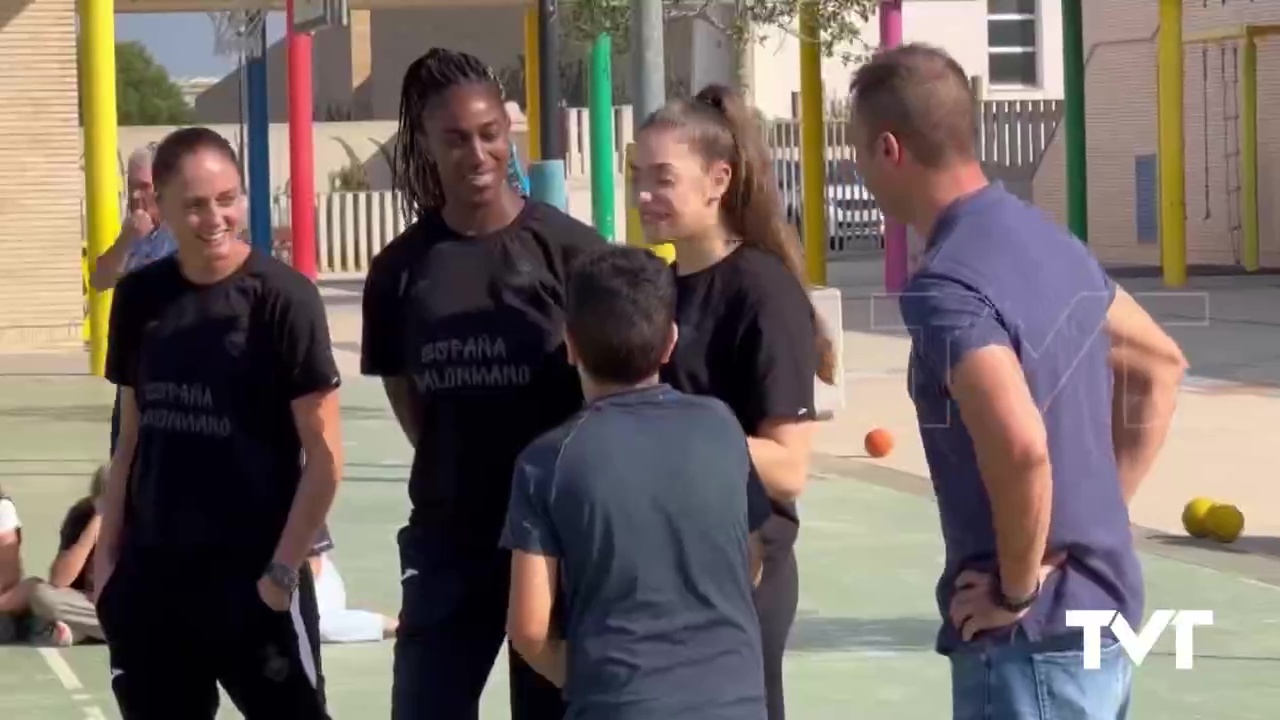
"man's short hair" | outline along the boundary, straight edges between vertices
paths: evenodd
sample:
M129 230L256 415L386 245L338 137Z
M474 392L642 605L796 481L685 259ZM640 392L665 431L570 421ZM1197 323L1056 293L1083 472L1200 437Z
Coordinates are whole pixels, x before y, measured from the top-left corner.
M925 44L913 43L880 52L858 70L852 79L850 89L856 121L872 136L887 132L895 135L915 160L926 167L937 168L957 160L970 160L976 158L976 105L971 86L963 68L944 50Z
M609 247L585 256L574 267L567 287L566 326L583 370L594 380L620 385L636 385L659 372L670 341L675 314L675 285L672 271L663 261L647 250L633 247Z

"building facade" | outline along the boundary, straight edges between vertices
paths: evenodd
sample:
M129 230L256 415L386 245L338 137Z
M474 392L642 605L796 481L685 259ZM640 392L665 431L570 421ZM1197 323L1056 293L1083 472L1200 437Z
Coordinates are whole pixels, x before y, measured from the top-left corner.
M1157 266L1161 263L1157 212L1158 200L1154 179L1157 148L1157 64L1158 1L1154 0L1113 0L1084 6L1085 81L1089 231L1090 246L1108 264ZM1243 166L1240 83L1243 72L1239 40L1214 43L1187 43L1184 47L1184 168L1187 262L1191 265L1235 266L1241 264ZM1260 260L1263 268L1280 268L1280 205L1266 201L1280 194L1280 93L1280 37L1257 41L1257 187ZM1280 25L1280 3L1243 0L1183 0L1184 37L1246 25ZM1065 222L1065 138L1057 132L1034 181L1035 202Z
M84 195L77 105L76 0L0 0L0 67L8 68L0 87L0 163L6 170L0 177L0 343L0 349L79 339L82 312L80 264L80 198Z
M943 48L963 66L968 75L982 80L988 100L1062 99L1062 18L1059 0L904 0L902 13L903 41L928 43ZM799 40L794 31L764 30L765 42L754 49L755 102L765 113L774 116L791 116L793 94L799 91ZM858 64L856 56L867 56L879 46L879 18L874 14L863 30L861 44L840 49L837 55L854 54L854 62L847 63L840 57L825 58L822 63L824 93L830 97L843 95ZM1143 0L1154 6L1156 0Z

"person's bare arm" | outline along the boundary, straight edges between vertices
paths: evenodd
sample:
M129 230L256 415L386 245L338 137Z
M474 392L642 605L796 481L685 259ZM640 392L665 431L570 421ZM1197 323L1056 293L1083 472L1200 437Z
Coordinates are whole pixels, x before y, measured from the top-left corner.
M111 460L109 477L102 502L101 520L96 551L94 555L94 597L105 587L114 568L118 554L118 541L123 525L125 499L127 495L127 485L137 445L139 413L133 388L120 386L120 422L116 451Z
M302 396L292 401L291 406L304 454L304 470L285 527L277 544L273 561L296 570L301 568L322 528L334 501L340 480L343 461L339 406L339 394L336 387Z
M418 416L417 401L411 379L406 377L385 377L383 381L384 390L391 406L394 415L406 438L412 447L416 447L420 425Z
M20 549L21 545L19 530L2 530L0 534L0 592L18 584L21 580L23 575L23 568Z
M981 475L992 511L1002 589L1006 597L1017 599L1029 597L1037 589L1042 563L1045 557L1052 502L1052 478L1046 428L1024 376L1019 359L1007 345L994 344L968 352L951 371L950 390L972 440Z
M564 642L557 634L553 626L553 613L558 576L558 559L514 549L512 553L511 576L507 630L513 646L531 667L558 687L564 687L567 671L567 662Z
M110 248L95 260L89 278L90 287L97 292L113 289L119 280L124 274L124 267L132 243L123 230Z
M310 556L307 562L314 582L319 580L323 570L323 562L321 556Z
M59 552L51 564L48 583L56 587L67 588L83 573L86 564L98 541L101 524L101 515L95 513L86 525L76 542L66 549Z
M100 256L94 260L89 279L90 288L99 292L113 289L125 273L125 265L130 251L135 243L154 229L154 220L146 211L134 208L123 224L120 232L111 247Z
M769 496L780 501L790 501L796 499L803 491L807 482L812 442L816 427L814 422L800 420L767 420L760 427L758 436L748 438L751 459Z
M1117 288L1116 295L1106 315L1106 329L1111 342L1110 361L1114 374L1112 421L1113 444L1123 496L1126 502L1130 502L1150 470L1166 439L1176 406L1178 390L1187 367L1187 362L1179 346L1123 288Z

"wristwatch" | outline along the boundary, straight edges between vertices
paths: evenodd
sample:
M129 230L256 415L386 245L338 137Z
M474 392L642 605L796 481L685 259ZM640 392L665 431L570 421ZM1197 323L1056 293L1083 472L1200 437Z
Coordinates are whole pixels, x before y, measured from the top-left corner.
M298 571L282 563L272 561L267 567L264 576L277 586L289 593L293 593L297 588L300 581L300 576Z
M1041 586L1039 580L1032 593L1024 598L1016 599L1010 599L1005 594L1001 583L997 580L991 584L991 593L994 604L1004 611L1012 613L1020 613L1031 607L1039 597Z

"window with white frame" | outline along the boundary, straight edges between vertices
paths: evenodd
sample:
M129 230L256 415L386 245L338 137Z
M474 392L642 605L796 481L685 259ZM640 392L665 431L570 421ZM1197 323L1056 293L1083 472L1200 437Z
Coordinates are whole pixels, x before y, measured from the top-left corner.
M988 83L992 86L1033 86L1038 84L1037 0L987 0L988 46Z

